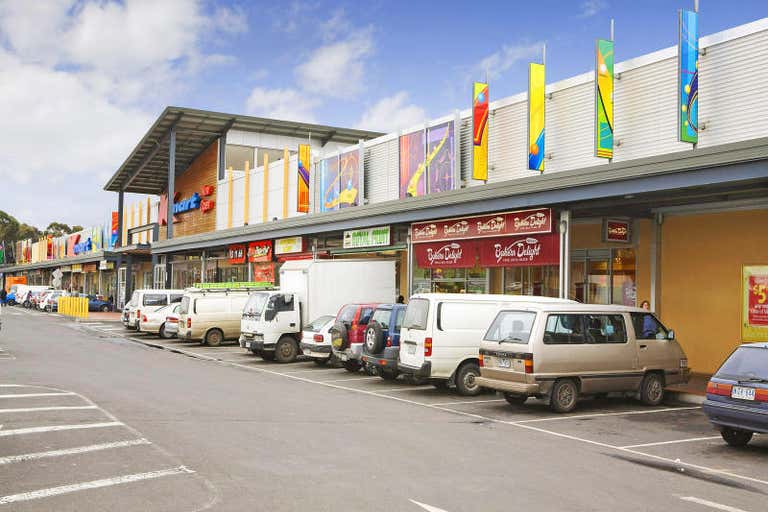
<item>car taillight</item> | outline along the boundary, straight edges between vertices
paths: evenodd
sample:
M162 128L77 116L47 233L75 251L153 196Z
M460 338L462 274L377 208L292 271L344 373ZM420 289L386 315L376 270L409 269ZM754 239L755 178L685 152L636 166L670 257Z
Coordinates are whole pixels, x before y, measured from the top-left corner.
M140 310L136 310L136 318L140 318L141 314L141 311Z
M482 354L480 354L478 360L479 358L479 367L484 367L484 355Z
M391 347L392 345L392 340L391 336L388 336L386 340L386 345L387 347Z
M315 334L313 337L314 341L317 343L321 343L325 340L324 339L322 334Z
M729 384L718 383L710 381L707 385L706 393L709 394L723 396L730 396L733 385Z
M187 328L191 328L191 318L188 317L187 320Z
M145 314L143 317L142 315L142 320L143 322L147 322L147 318Z
M432 338L425 338L424 343L424 356L429 358L432 354Z
M768 402L768 389L756 389L755 400L758 401L764 402Z
M177 318L169 317L165 319L167 320L166 321L170 323L178 323L178 319Z
M534 373L534 368L533 361L532 357L524 360L525 374L530 374Z

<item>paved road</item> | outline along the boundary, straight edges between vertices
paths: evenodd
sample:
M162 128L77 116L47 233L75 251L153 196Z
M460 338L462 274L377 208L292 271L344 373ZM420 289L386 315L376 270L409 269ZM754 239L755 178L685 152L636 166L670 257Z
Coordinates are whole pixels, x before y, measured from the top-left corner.
M675 403L649 409L630 400L612 399L585 402L571 415L554 415L536 401L515 409L492 393L469 399L425 386L394 382L301 362L290 365L269 364L232 346L212 348L127 334L114 324L98 322L79 324L54 315L6 308L0 344L0 510L60 511L133 510L419 511L600 510L763 511L768 500L768 439L760 437L746 450L731 450L718 439L696 406ZM129 338L171 349L161 351Z

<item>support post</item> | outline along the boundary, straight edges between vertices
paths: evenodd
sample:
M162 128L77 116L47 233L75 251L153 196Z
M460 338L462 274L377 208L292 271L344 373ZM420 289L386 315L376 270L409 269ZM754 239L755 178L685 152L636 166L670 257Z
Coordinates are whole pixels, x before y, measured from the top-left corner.
M650 310L660 315L661 305L661 254L663 214L656 212L653 222L651 235L650 252Z
M206 283L206 274L207 270L206 266L207 260L207 253L204 249L201 252L201 275L200 282L202 283Z
M173 238L173 216L174 204L173 200L175 195L175 172L176 134L176 130L175 126L171 128L169 140L169 154L168 173L167 202L168 211L167 212L167 239L169 240Z
M124 203L124 192L121 190L118 194L118 234L117 247L122 247L124 243L123 234L123 225Z
M283 200L282 217L283 219L288 218L288 214L289 210L288 206L289 198L289 180L290 160L290 156L288 148L284 148L283 163Z
M363 139L359 139L358 146L358 175L359 179L358 192L358 205L362 206L362 205L366 204L366 200L365 179L365 167L364 163L365 151L365 142Z
M569 210L564 210L560 212L559 232L560 238L559 265L559 298L568 298L570 287L570 231L571 215Z
M227 139L226 132L221 135L219 139L218 152L218 161L217 172L218 180L223 180L225 176L226 160L226 149Z
M263 180L262 203L262 222L264 223L268 222L268 210L269 188L269 157L268 153L264 152L263 159Z
M244 187L244 191L243 222L243 226L247 226L249 223L250 189L250 162L246 160L245 163Z
M132 275L133 258L130 254L127 256L126 267L126 275L124 291L124 304L126 304L130 301L131 295L133 291L131 287Z
M411 227L408 227L408 232L406 240L407 260L407 282L408 290L402 294L406 297L410 297L413 292L413 247L411 235Z

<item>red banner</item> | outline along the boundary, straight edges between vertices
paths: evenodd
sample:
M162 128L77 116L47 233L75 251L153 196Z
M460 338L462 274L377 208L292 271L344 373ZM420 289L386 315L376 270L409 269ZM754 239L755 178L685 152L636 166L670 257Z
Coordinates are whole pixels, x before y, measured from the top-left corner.
M484 267L506 267L552 265L559 265L559 235L554 233L539 235L531 235L523 237L507 237L490 240L485 240L478 242L479 250L480 265Z
M455 240L518 235L548 233L552 231L552 211L548 208L536 209L485 215L481 216L449 219L412 224L412 243Z
M244 264L246 261L246 246L243 244L234 244L228 246L228 260L230 264Z
M260 263L253 266L253 281L258 282L264 282L275 283L275 264L271 262L269 263Z
M419 268L471 268L475 266L477 253L477 242L473 240L459 241L439 243L430 243L418 245L414 249Z
M747 282L748 290L748 314L747 323L751 326L768 327L768 275L750 275Z
M248 246L248 261L253 263L262 262L272 262L272 240L265 240L267 241L251 242Z

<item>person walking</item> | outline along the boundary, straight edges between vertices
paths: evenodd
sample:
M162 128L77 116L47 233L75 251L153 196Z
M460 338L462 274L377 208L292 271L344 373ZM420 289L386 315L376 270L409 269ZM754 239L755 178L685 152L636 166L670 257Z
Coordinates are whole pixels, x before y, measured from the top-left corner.
M6 304L7 296L7 292L4 287L0 289L0 306L5 306Z

